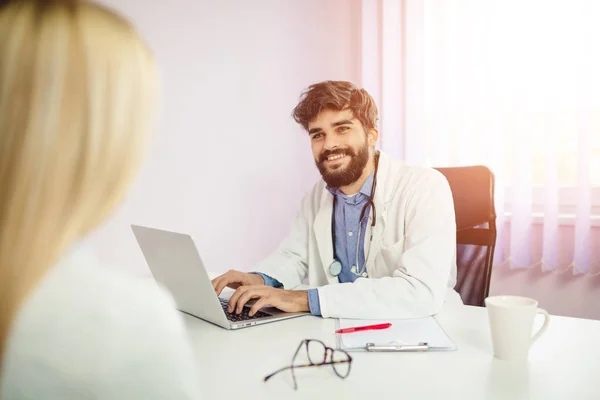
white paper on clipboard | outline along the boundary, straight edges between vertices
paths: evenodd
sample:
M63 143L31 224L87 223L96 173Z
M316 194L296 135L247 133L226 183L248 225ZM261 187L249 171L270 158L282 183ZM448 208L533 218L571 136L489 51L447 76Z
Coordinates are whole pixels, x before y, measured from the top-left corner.
M373 343L377 345L416 345L423 342L427 342L429 350L434 351L451 351L458 348L434 317L396 320L374 320L338 319L338 329L386 323L391 323L392 327L381 330L373 330L351 333L337 334L338 348L347 351L365 351L367 343Z

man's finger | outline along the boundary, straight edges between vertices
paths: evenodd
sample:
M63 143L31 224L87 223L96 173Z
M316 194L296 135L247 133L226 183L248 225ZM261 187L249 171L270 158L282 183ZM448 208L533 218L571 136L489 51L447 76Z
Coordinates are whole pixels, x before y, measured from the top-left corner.
M269 302L266 297L261 297L252 307L249 312L249 316L254 316L260 309L266 306L270 305Z
M223 275L219 276L211 280L211 284L212 284L214 289L216 290L218 282L219 282L222 276Z
M238 300L241 295L246 291L248 287L246 286L240 286L233 294L230 298L229 301L228 312L232 313L236 306Z
M259 293L258 294L256 289L252 289L248 290L244 290L246 291L241 295L237 301L236 309L236 313L238 314L242 311L245 304L250 300L254 298L260 298L260 294Z
M217 283L215 290L215 291L218 296L227 285L229 283L229 279L226 277L222 277Z

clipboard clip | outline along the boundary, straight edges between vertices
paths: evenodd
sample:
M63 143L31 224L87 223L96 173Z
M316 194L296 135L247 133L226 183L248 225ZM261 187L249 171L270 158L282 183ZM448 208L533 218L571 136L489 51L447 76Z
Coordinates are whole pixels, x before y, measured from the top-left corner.
M411 352L428 351L429 347L427 342L422 342L416 345L377 345L373 343L366 343L366 350L372 352Z

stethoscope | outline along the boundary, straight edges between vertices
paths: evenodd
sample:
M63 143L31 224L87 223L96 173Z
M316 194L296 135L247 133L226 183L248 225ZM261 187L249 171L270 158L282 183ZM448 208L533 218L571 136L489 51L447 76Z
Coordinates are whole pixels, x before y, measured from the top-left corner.
M376 224L376 212L374 202L374 197L377 181L377 176L379 157L379 152L375 156L375 164L373 182L369 198L363 207L359 219L358 228L358 232L354 266L351 268L351 272L356 275L362 277L367 277L366 266L366 261L368 257L368 252L365 256L365 259L362 268L359 268L359 249L362 230L362 222L365 216L368 216L367 210L371 207L373 214L369 243L371 244L373 236L373 230ZM336 278L341 273L342 267L341 263L338 261L336 253L335 236L335 207L337 200L337 196L334 196L333 204L332 223L332 230L333 252L334 260L329 267L329 273ZM371 247L369 245L369 253Z

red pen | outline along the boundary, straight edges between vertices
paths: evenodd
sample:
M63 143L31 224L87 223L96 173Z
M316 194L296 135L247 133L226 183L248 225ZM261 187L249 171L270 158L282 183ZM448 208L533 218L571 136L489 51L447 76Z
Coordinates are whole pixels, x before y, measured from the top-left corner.
M361 326L336 330L335 333L339 334L357 332L369 330L377 330L386 329L392 326L392 324L390 323L386 323L382 324L378 324L365 326Z

